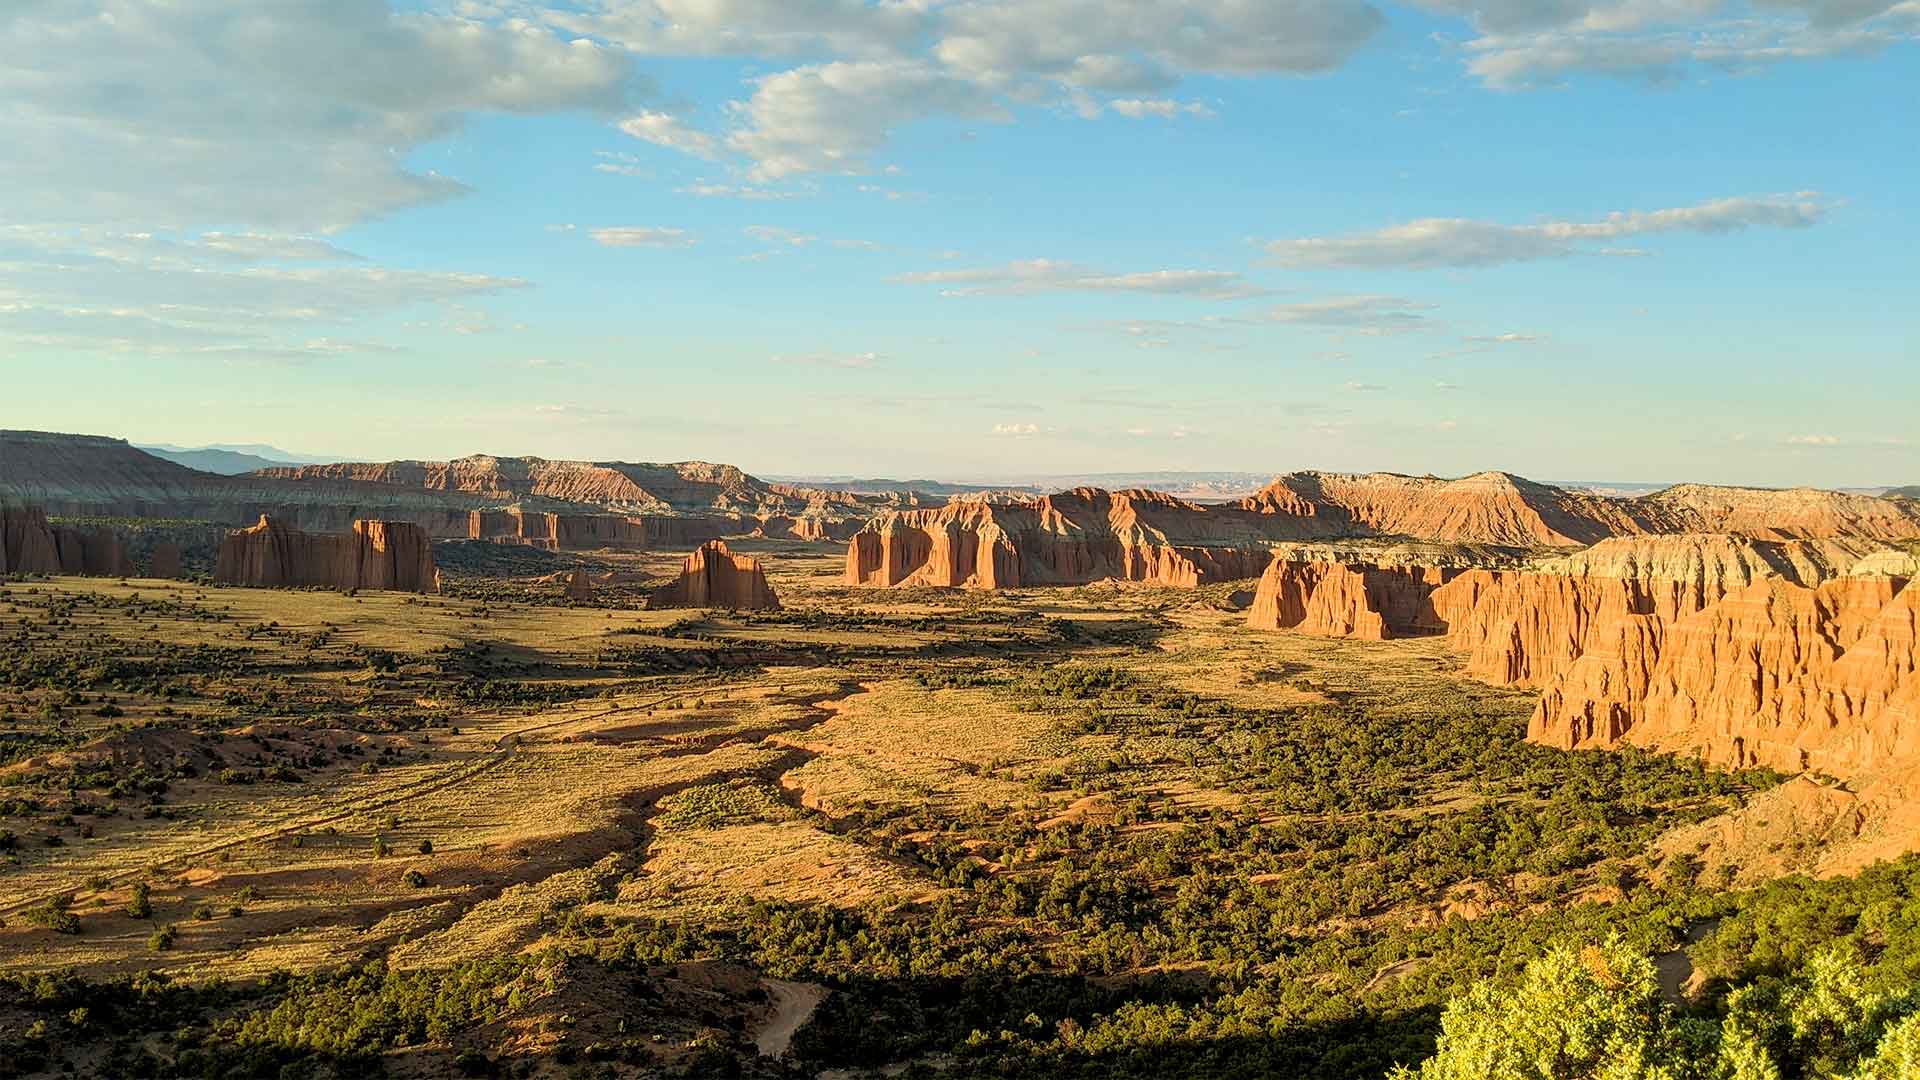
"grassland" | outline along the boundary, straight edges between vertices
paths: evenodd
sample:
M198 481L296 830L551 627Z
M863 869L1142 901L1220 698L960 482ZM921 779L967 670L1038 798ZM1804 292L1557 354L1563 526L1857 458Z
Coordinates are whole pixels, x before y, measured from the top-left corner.
M183 583L66 579L0 585L0 973L0 1034L21 1048L0 1076L73 1070L162 1075L795 1075L885 1067L974 1075L1373 1075L1430 1047L1437 1003L1464 981L1517 968L1533 946L1568 930L1614 929L1663 948L1730 902L1654 846L1661 834L1734 807L1773 781L1642 755L1560 755L1522 742L1530 697L1469 682L1437 642L1356 643L1245 631L1230 586L1188 591L1103 587L996 594L845 589L833 547L752 541L787 609L779 613L646 612L635 599L673 569L671 555L465 557L446 597L225 589ZM616 583L585 602L566 601L551 575L576 564Z

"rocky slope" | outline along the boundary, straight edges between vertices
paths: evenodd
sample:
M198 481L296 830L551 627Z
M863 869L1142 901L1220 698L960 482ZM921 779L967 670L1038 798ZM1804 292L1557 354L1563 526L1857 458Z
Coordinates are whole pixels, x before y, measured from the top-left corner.
M688 556L676 581L656 591L649 600L649 608L724 608L738 610L771 610L780 608L779 601L767 582L761 564L753 557L732 554L724 543L716 540L703 545Z
M348 534L309 534L264 517L253 527L230 534L219 555L214 580L229 585L387 590L427 593L438 591L438 576L433 562L431 542L422 528L408 523L356 521Z

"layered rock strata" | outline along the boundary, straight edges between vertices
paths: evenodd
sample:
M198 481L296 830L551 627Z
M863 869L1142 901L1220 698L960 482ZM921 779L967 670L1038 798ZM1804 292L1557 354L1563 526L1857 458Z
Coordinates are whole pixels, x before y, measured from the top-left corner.
M215 581L234 585L386 590L425 593L438 592L438 578L428 536L420 527L402 522L354 521L352 532L343 535L305 533L263 516L256 526L230 534L222 546L216 566Z
M733 554L722 541L712 541L695 550L685 561L679 579L653 593L648 602L649 608L722 608L738 610L771 610L780 608L780 602L767 582L762 565L753 557Z
M870 525L850 541L844 581L852 585L994 588L1084 584L1107 579L1183 587L1258 576L1271 560L1259 515L1228 507L1204 507L1154 492L1080 489L1034 500L959 499L940 509L892 513Z
M1441 633L1447 629L1434 608L1433 593L1459 572L1439 567L1380 567L1368 564L1274 560L1263 576L1246 619L1248 627L1264 630L1293 630L1323 636L1377 640Z

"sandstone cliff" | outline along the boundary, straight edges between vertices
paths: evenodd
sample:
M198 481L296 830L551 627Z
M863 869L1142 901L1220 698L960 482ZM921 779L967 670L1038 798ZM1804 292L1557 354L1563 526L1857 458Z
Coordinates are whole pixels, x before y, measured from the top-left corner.
M308 534L263 517L256 526L229 535L221 549L215 572L216 582L235 585L387 590L428 593L438 591L438 575L433 562L431 543L424 531L412 524L374 521L355 521L351 534Z
M1351 475L1303 472L1287 474L1236 506L1298 521L1302 536L1399 536L1446 542L1526 548L1583 546L1613 537L1699 533L1733 534L1768 540L1852 539L1888 542L1920 537L1920 506L1908 501L1810 489L1787 490L1681 485L1636 498L1613 498L1563 489L1497 471L1454 480L1386 474Z
M0 573L24 573L111 576L131 576L136 573L123 536L110 529L51 525L41 507L0 507Z
M676 581L656 591L649 599L649 608L722 608L738 610L773 610L781 605L767 582L761 564L753 557L732 554L724 543L716 540L703 545L688 556Z
M1289 561L1275 558L1263 576L1246 620L1249 627L1265 630L1290 629L1323 636L1380 640L1444 632L1446 628L1435 610L1432 593L1459 572L1439 567L1380 567L1367 564Z
M58 543L43 511L38 508L0 506L0 573L58 574L62 571Z
M1270 561L1264 516L1232 507L1206 507L1147 491L1108 492L1097 489L1078 489L1033 500L958 499L941 509L898 512L880 518L850 540L845 581L854 585L995 588L1084 584L1108 579L1190 587L1209 582L1258 576Z

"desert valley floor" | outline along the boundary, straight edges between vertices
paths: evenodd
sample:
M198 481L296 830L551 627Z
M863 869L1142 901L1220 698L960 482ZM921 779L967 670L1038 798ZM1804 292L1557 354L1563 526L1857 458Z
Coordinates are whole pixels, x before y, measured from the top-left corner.
M1515 971L1558 933L1617 934L1655 955L1675 1001L1865 930L1822 913L1848 890L1884 889L1913 912L1920 871L1904 861L1861 878L1729 892L1742 868L1712 857L1709 821L1762 797L1783 778L1637 752L1563 753L1523 741L1535 694L1469 680L1439 638L1381 643L1245 631L1246 581L1188 590L1116 584L1005 593L845 588L841 545L737 541L765 564L782 611L637 610L617 585L568 601L552 571L582 566L610 581L670 578L677 555L555 555L476 544L441 545L445 595L226 588L185 581L56 577L0 586L0 712L15 752L0 785L0 965L19 981L0 1006L14 1074L74 1067L110 1075L626 1075L857 1074L1374 1076L1430 1052L1439 1006L1463 985ZM1811 839L1779 828L1767 845L1782 860Z

